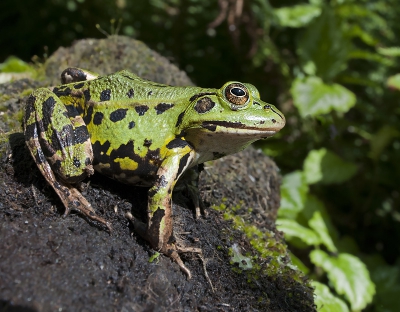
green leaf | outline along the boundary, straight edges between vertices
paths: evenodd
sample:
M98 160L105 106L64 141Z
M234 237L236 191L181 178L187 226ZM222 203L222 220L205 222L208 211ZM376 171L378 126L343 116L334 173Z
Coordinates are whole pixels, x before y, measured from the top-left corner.
M381 84L375 81L370 80L368 77L363 76L362 77L360 73L354 72L350 72L352 73L344 74L340 75L339 79L341 84L354 84L359 85L364 87L381 88Z
M375 255L373 256L369 256L366 260L371 272L371 276L376 286L376 295L374 299L375 306L377 307L376 311L380 312L399 311L400 278L400 258L395 262L393 266L387 265L386 263L380 255Z
M336 12L339 16L346 20L354 21L358 21L365 29L371 33L379 33L380 37L385 37L388 39L394 39L395 37L393 29L388 22L388 19L385 19L381 13L378 4L373 10L373 6L368 5L364 2L360 1L357 4L356 1L342 1L342 4L337 7Z
M305 274L308 274L310 270L298 257L291 252L289 251L290 258L292 263L296 268L293 269L297 269L301 271Z
M320 214L329 233L330 237L333 241L336 247L338 240L338 234L336 229L331 220L331 216L327 211L324 205L324 203L315 196L311 194L308 194L306 199L305 206L300 215L296 219L302 224L308 224L309 220L311 220L316 212Z
M297 215L304 207L304 205L308 191L308 186L305 180L304 174L300 171L296 171L291 173L284 176L283 179L281 189L281 206L278 212L278 216L290 219L294 219Z
M328 113L332 111L336 111L344 113L356 104L356 97L354 93L339 84L325 84L319 77L309 77L305 79L296 78L292 86L291 91L293 97L294 103L302 117L309 115L315 116L316 115Z
M388 125L383 125L378 131L371 139L370 144L371 149L369 155L373 160L378 160L382 153L385 148L390 144L393 139L400 136L400 131L399 131L393 127Z
M391 88L395 89L400 90L400 74L396 74L396 75L389 77L387 81L387 85Z
M302 211L302 214L306 220L312 219L311 218L315 215L313 214L317 211L321 213L324 219L326 219L326 216L329 216L324 205L322 201L320 200L315 196L311 194L308 194L306 200L305 207Z
M349 310L345 302L340 299L332 294L329 288L325 285L314 280L311 284L315 289L314 294L315 292L315 303L319 312L348 312Z
M354 50L350 53L349 54L349 58L354 59L361 59L376 62L386 66L392 66L396 63L393 60L386 57L384 57L376 53L372 53L368 51L357 49L359 50Z
M313 19L317 16L321 14L321 8L317 6L309 4L303 4L287 7L283 7L275 9L274 8L274 12L278 19L280 25L284 27L294 27L292 28L302 27L306 25Z
M396 57L400 56L400 47L388 47L386 48L382 47L378 47L377 50L377 52L385 56Z
M159 261L159 257L161 254L159 252L155 251L155 253L150 257L148 261L149 263L153 263L156 259L156 263L160 262Z
M371 35L372 34L368 32L363 30L358 24L354 24L349 27L346 32L347 36L349 36L353 38L356 37L360 39L366 44L372 46L376 46L379 42L379 40L378 40Z
M276 15L274 14L274 10L268 0L253 0L251 6L255 18L256 18L260 24L262 28L267 29L269 29L271 23L276 23Z
M310 23L298 42L298 53L300 57L300 61L303 66L311 62L315 65L316 69L315 74L325 80L331 80L339 73L345 69L347 65L346 63L350 49L350 39L344 36L339 20L335 15L335 11L329 6L325 6L320 15Z
M305 243L310 246L315 246L320 245L321 241L317 234L312 230L305 227L301 225L296 221L291 219L282 219L278 218L276 222L278 230L284 232L286 241L291 241L294 236L298 238Z
M337 246L337 249L343 252L354 254L355 254L359 253L360 249L354 237L347 235L343 235L343 232L341 236L340 235L340 240L335 241L335 246ZM331 229L330 232L331 233L332 233Z
M355 174L357 170L357 166L350 162L345 161L332 152L331 152L324 148L310 151L305 160L303 166L304 173L306 180L308 184L313 184L319 182L326 184L337 183L341 183L351 178Z
M336 252L337 250L330 235L327 227L324 221L320 212L316 211L313 216L309 221L309 225L315 232L319 236L320 240L326 247L330 252Z
M375 286L371 279L368 271L364 263L361 262L360 259L352 255L343 253L338 255L338 257L332 257L323 251L321 250L313 250L310 254L311 261L317 266L322 268L326 272L331 283L338 294L342 295L349 301L352 310L358 311L363 309L371 302L375 292Z

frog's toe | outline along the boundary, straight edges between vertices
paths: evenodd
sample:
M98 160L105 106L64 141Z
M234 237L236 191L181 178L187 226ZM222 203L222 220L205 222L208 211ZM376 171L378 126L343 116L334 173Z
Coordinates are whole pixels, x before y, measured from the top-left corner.
M61 216L64 218L65 218L70 214L71 210L72 209L68 206L64 208L66 209L65 210L63 215Z
M59 195L65 207L65 211L63 217L68 216L72 209L73 210L77 211L93 221L97 221L106 226L110 233L112 232L112 227L110 222L103 218L97 215L91 205L79 191L75 188L69 185L64 185L60 183L61 187L57 189Z
M167 250L165 254L167 255L175 261L178 265L183 273L186 274L187 278L190 279L192 278L191 272L185 265L181 259L177 251L174 246L170 245L172 246L167 246Z
M186 184L186 188L190 199L194 206L195 214L195 218L198 219L203 215L203 216L207 217L208 213L207 214L206 208L200 196L199 190L198 190L197 186L187 185Z
M201 248L179 246L174 244L167 244L158 250L160 252L174 260L178 265L183 273L190 279L191 277L191 273L189 269L185 265L179 255L179 253L185 253L190 252L195 253L202 254ZM151 243L147 230L147 225L144 223L133 218L132 213L126 213L126 217L133 223L135 231L138 234L143 238ZM154 245L153 246L154 249L158 249Z
M185 265L181 259L179 255L179 253L184 253L189 252L202 254L202 252L201 248L188 247L184 247L170 244L168 244L163 252L165 254L171 258L177 263L181 270L189 278L187 279L191 279L191 275L192 276L190 271Z
M204 217L208 217L208 212L204 203L201 199L202 198L199 198L198 205L196 207L196 219L199 219L202 214Z

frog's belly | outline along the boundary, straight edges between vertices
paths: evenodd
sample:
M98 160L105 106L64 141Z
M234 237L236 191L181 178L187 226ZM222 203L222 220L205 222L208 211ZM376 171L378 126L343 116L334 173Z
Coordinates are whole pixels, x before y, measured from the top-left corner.
M129 146L130 143L115 150L111 150L111 152L107 146L96 144L92 144L94 157L93 164L94 169L104 175L123 183L140 185L145 186L152 186L156 178L158 169L161 164L162 159L159 150L147 150L146 154L142 157L134 153L133 146Z
M99 163L99 164L93 166L96 171L108 177L118 181L125 184L129 184L148 187L151 187L154 183L156 175L156 171L146 172L139 172L136 170L121 170L118 172L114 172L112 165Z

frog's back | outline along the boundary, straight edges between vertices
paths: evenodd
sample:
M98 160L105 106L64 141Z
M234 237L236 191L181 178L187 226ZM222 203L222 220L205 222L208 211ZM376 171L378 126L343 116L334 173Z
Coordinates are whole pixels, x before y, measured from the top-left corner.
M84 91L86 88L91 95L90 99L94 102L114 101L125 102L135 105L146 105L150 107L156 107L158 104L167 102L176 106L184 107L189 103L189 99L194 95L202 92L203 88L189 86L187 87L176 87L150 81L143 79L125 70L123 70L116 73L93 80L78 85Z
M128 183L151 185L162 161L168 152L167 145L179 135L177 126L179 118L190 102L191 97L204 89L193 87L173 87L144 80L127 71L121 71L114 74L87 81L61 86L55 90L70 111L76 110L76 114L82 115L89 132L94 154L93 166L96 170L115 179Z

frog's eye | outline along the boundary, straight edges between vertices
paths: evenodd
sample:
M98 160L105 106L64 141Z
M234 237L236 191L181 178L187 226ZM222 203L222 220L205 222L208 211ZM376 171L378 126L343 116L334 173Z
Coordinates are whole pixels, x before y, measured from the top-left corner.
M249 99L249 94L248 90L246 86L240 83L230 83L225 89L225 96L228 101L233 104L238 108L248 103Z

